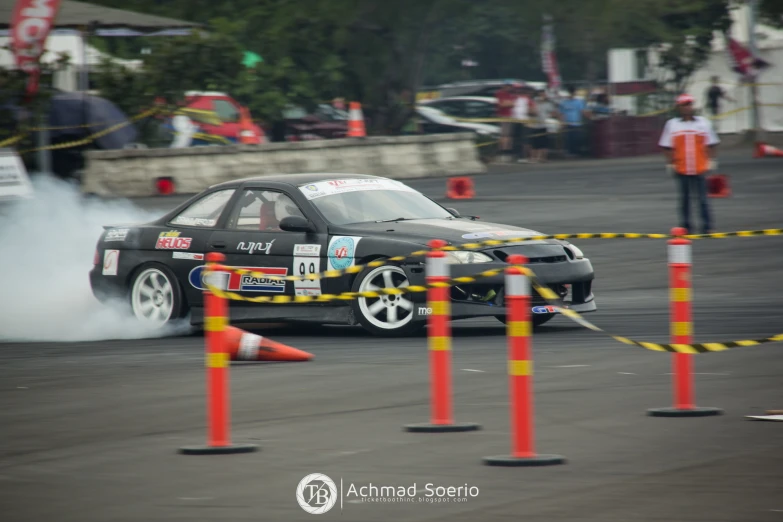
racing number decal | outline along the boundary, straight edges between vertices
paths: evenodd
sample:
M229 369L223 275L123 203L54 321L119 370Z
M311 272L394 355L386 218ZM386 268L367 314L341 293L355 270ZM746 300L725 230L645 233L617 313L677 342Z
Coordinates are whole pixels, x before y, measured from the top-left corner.
M318 268L316 267L316 263L320 264L320 259L313 260L300 258L295 258L294 265L294 271L299 275L304 276L310 274L314 274L319 272Z
M306 276L312 274L318 274L321 270L321 264L320 255L321 245L304 245L298 244L294 246L293 269L293 274L299 276ZM303 279L294 281L295 295L299 295L316 296L321 295L321 284L320 280L314 280Z

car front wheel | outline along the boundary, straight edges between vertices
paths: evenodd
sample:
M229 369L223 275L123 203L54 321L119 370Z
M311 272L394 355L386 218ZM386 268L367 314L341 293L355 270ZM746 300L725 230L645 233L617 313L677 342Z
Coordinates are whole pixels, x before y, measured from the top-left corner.
M403 336L423 327L425 323L421 321L414 321L414 304L408 293L399 295L382 295L377 298L358 298L351 303L361 325L368 331L375 335L382 336ZM363 292L394 288L404 288L409 286L409 279L402 268L394 265L385 265L371 269L366 269L357 277L352 286L352 292Z

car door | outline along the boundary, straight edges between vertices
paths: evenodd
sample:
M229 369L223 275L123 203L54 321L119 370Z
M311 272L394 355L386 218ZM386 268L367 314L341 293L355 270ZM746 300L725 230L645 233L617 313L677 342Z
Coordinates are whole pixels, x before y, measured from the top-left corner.
M265 188L245 188L236 200L224 228L213 232L207 244L211 250L225 253L227 265L257 270L273 276L303 276L324 271L327 236L325 232L293 232L280 230L279 223L282 218L291 215L297 215L312 220L312 216L307 216L291 197L282 190ZM302 279L294 281L283 281L248 275L231 274L223 281L228 290L247 297L290 295L321 295L323 281Z

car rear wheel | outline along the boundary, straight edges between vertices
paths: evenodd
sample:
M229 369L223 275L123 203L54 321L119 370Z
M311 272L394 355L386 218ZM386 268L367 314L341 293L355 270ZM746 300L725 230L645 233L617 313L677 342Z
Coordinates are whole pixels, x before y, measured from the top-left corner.
M426 323L414 321L414 304L408 293L400 295L383 295L378 298L359 298L352 302L353 309L363 327L374 335L385 336L399 336L406 335L422 327ZM357 277L352 286L352 291L359 292L374 291L391 288L404 288L409 286L409 280L403 269L393 265L385 265L371 269L366 269Z
M155 326L162 326L171 321L180 317L183 309L183 301L180 287L175 277L165 267L148 266L138 271L132 280L130 296L132 312L139 320L148 325Z

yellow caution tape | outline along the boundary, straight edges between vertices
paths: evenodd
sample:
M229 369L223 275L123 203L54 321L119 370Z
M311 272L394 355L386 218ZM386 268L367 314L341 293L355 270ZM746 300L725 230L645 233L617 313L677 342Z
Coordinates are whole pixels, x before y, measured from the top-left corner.
M399 295L425 292L431 288L445 288L464 283L471 283L483 278L492 277L503 274L507 267L492 269L470 276L464 276L437 283L429 283L425 285L412 285L401 288L387 288L374 291L354 292L346 292L339 294L323 294L316 296L291 296L287 295L273 296L246 297L234 292L225 291L209 283L207 275L212 271L208 264L204 272L204 283L206 288L216 296L231 300L258 303L285 304L296 303L330 302L338 300L348 301L360 298L378 298L384 295ZM234 273L270 279L283 279L267 275L262 272L255 272L251 270L234 268L234 267L220 266L220 272L227 270ZM299 281L305 277L294 279Z
M134 122L152 115L160 110L157 108L152 108L123 122L121 122L99 132L95 133L80 140L42 147L20 151L20 154L24 154L41 150L58 150L82 145L86 145L98 138L111 133Z
M12 137L2 141L0 141L0 148L5 147L12 145L17 142L22 140L22 139L27 135L23 133Z
M489 240L453 246L448 246L431 250L421 250L412 252L405 256L396 256L372 261L362 265L356 265L343 269L329 270L324 272L299 276L281 276L269 275L262 272L245 269L231 268L235 273L245 275L279 281L297 281L308 280L313 281L341 277L348 274L357 274L367 268L376 268L390 264L399 263L424 256L431 251L447 251L474 250L490 246L500 246L532 241L555 239L561 240L570 239L670 239L676 237L669 234L614 233L607 232L603 233L585 233L541 235L512 238L501 240ZM680 237L688 239L725 238L732 237L771 236L783 235L783 229L765 229L759 230L740 231L685 235Z
M733 348L755 346L762 344L776 342L783 342L783 333L761 339L689 344L666 344L638 341L622 336L615 335L607 332L588 321L575 311L567 308L556 293L539 282L532 270L525 268L523 270L530 279L532 285L543 299L552 305L563 315L577 323L591 330L602 333L621 343L640 347L654 351L694 354L723 351Z

